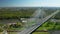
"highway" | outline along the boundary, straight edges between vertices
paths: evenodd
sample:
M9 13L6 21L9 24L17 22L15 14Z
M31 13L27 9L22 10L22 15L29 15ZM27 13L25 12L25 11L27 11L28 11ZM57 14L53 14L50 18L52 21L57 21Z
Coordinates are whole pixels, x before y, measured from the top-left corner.
M18 33L19 34L29 34L39 27L41 26L39 25L41 25L49 19L54 15L58 13L59 11L58 9L57 11L46 17L42 19L38 19L35 25L31 26L32 27L27 28L24 30Z

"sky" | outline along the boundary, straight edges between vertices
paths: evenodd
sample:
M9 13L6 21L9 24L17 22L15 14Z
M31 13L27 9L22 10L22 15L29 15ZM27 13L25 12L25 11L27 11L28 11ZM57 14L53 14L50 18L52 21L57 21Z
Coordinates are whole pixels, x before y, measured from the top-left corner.
M60 7L60 0L0 0L0 7Z

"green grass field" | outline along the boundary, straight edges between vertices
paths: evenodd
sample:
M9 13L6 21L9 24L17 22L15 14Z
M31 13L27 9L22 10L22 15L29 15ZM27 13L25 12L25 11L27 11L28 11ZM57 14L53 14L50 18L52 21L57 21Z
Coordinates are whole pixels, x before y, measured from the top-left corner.
M36 31L41 31L42 30L47 31L52 30L50 31L56 30L60 30L60 23L55 22L57 23L51 22L46 22L43 24L34 32L31 34L50 34L47 32L38 32Z
M47 22L42 25L42 26L37 29L38 30L53 30L54 27L56 23L50 22L51 23Z
M32 34L50 34L47 32L35 32Z

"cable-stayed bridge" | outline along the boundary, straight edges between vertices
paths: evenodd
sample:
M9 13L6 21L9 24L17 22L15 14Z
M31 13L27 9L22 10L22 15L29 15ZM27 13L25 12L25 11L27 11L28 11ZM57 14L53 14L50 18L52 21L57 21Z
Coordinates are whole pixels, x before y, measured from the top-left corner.
M41 25L53 16L59 13L59 10L58 10L54 12L48 16L44 18L43 19L42 13L44 12L40 9L38 9L38 11L37 9L33 15L31 15L35 18L31 18L27 20L30 24L32 21L35 21L35 23L31 25L31 26L27 24L28 25L26 29L18 33L19 34L29 34L39 27L41 26L39 25ZM42 16L40 20L39 17L41 16Z

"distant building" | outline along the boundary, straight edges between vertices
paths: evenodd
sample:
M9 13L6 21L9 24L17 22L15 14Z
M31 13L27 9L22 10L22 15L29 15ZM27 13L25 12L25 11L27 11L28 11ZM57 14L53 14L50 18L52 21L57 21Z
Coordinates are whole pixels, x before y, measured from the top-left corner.
M24 23L25 22L26 23L27 22L27 18L21 18L22 22Z

